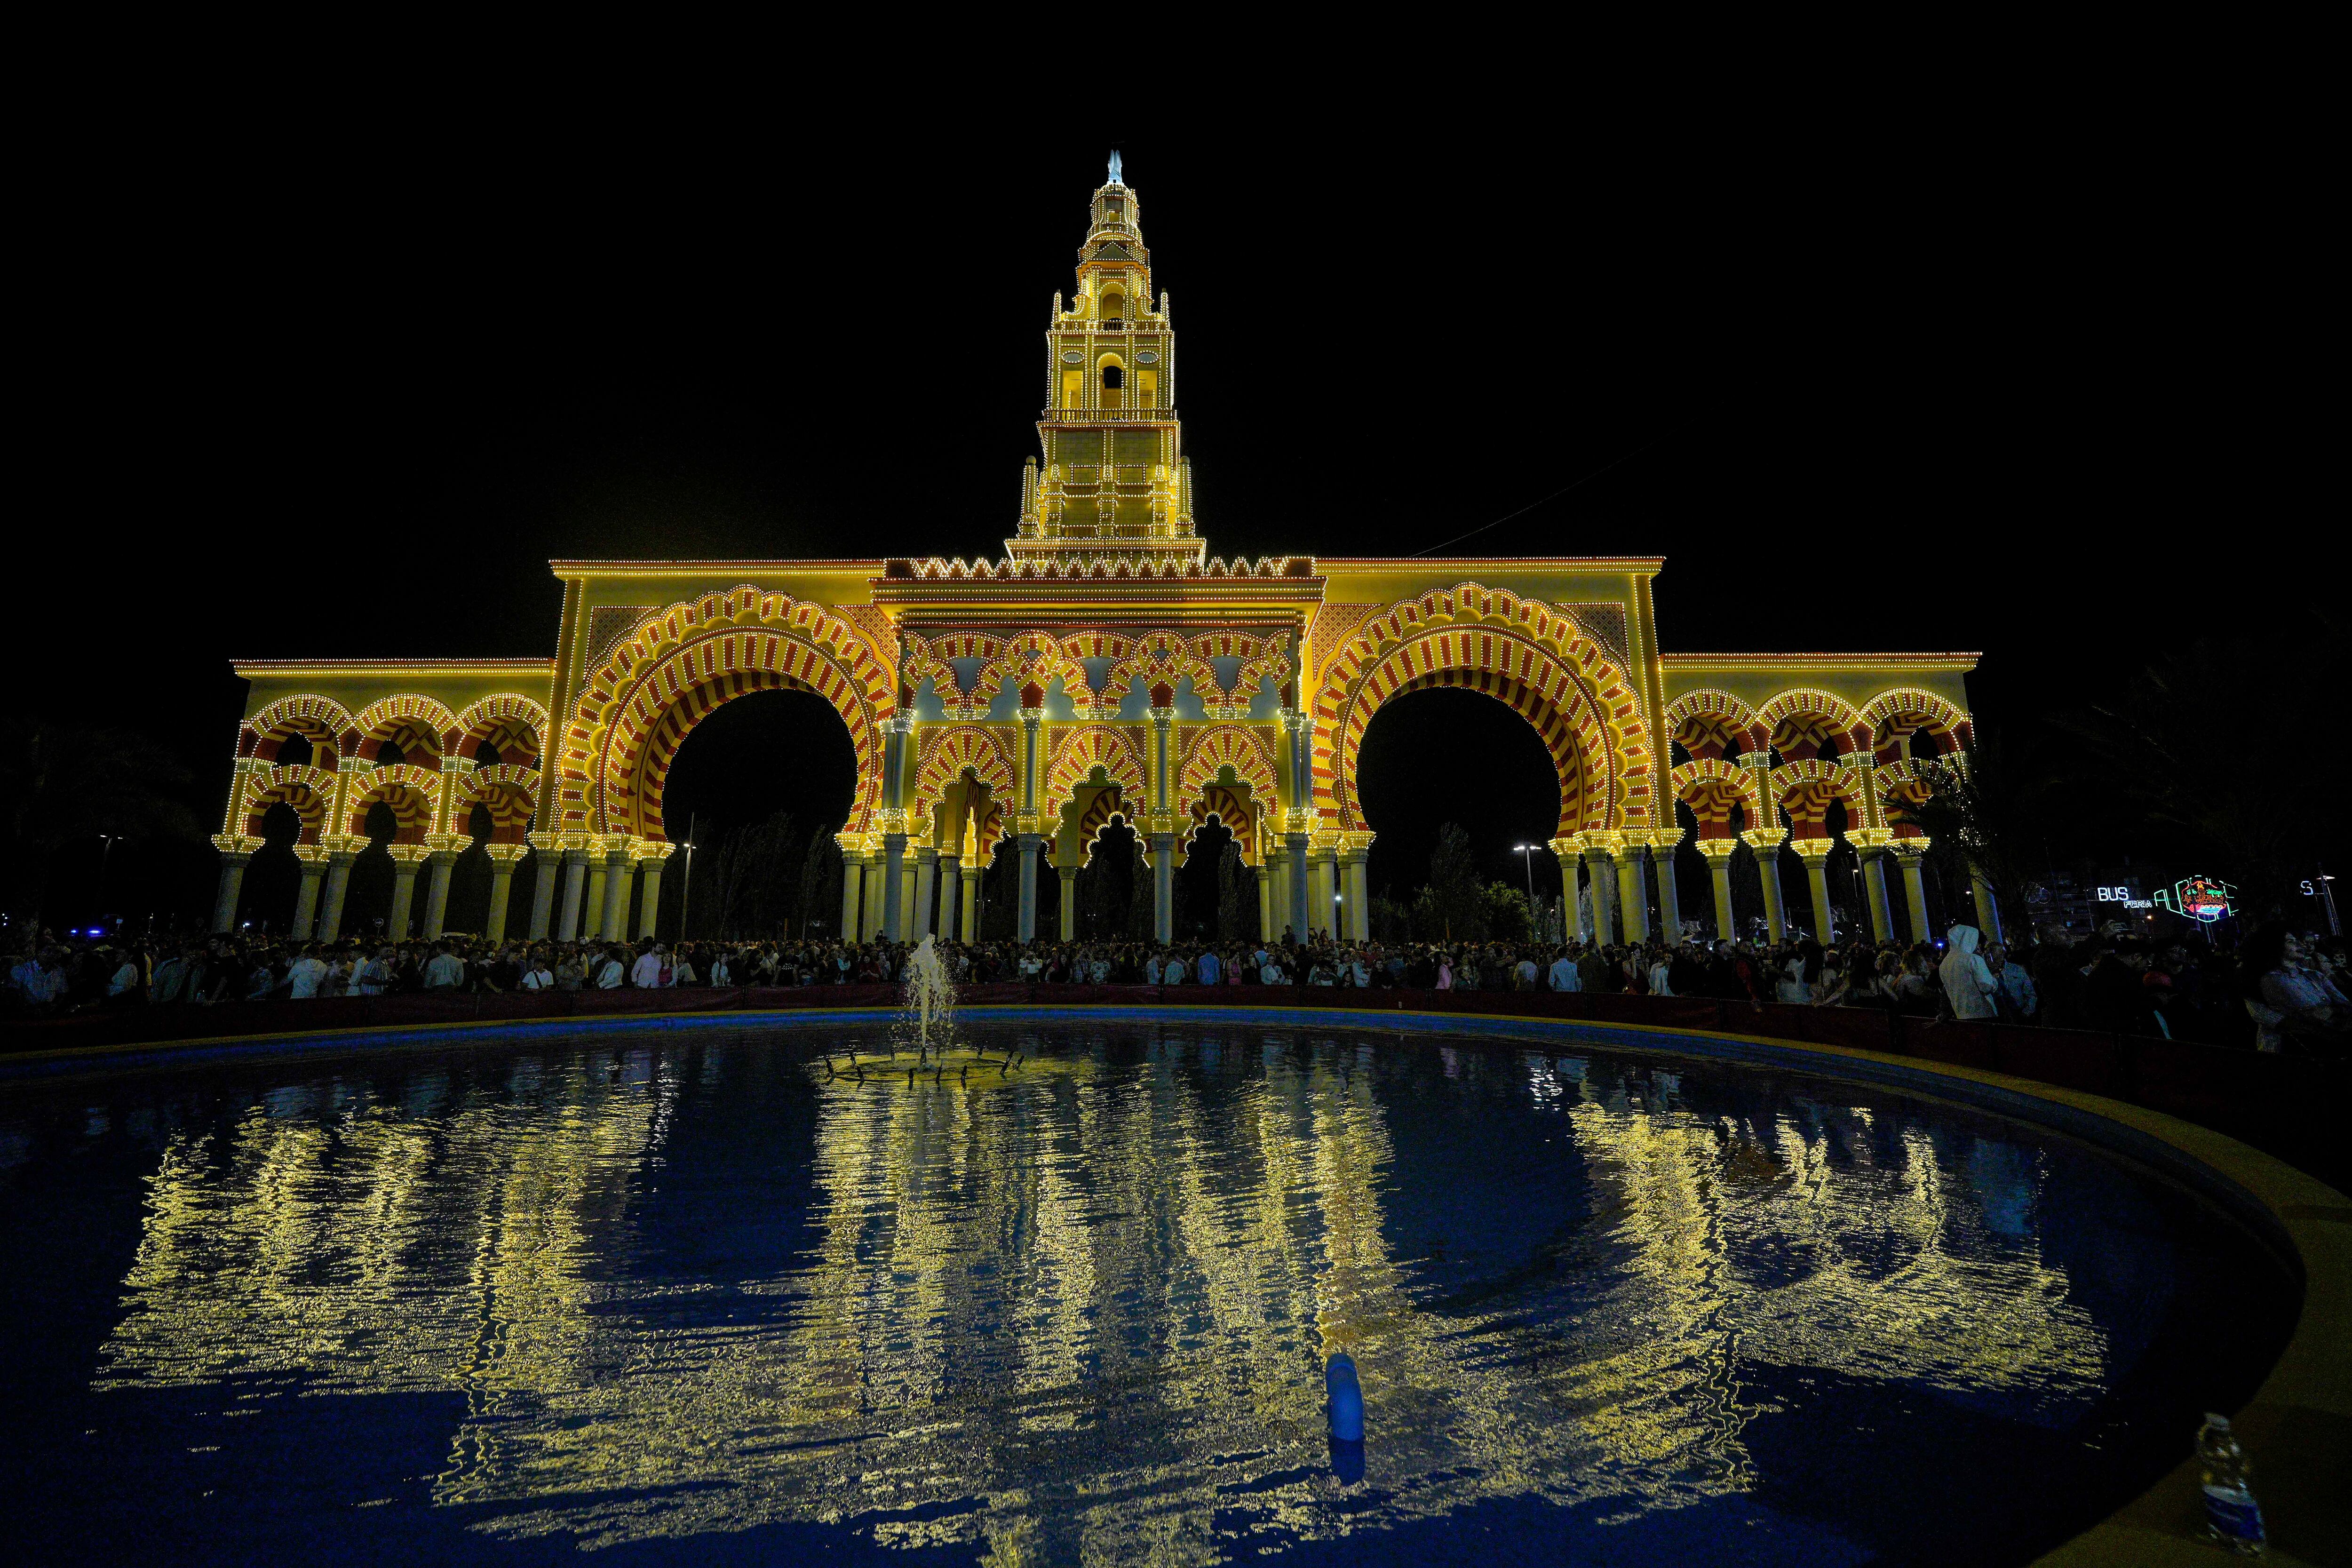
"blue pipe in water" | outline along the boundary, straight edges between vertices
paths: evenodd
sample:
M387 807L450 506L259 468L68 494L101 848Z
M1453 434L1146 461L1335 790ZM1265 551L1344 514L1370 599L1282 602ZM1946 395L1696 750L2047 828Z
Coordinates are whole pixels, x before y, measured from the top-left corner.
M1327 1406L1329 1423L1331 1460L1334 1473L1342 1484L1351 1486L1363 1480L1365 1473L1365 1446L1363 1440L1363 1400L1353 1360L1343 1352L1327 1363Z
M1327 1362L1327 1399L1331 1436L1343 1442L1360 1442L1363 1438L1363 1400L1356 1367L1350 1356L1342 1352Z

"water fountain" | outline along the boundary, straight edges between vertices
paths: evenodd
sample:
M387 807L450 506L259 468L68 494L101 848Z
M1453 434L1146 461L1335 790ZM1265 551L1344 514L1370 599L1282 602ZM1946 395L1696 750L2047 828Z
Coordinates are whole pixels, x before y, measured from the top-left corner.
M928 1051L935 1022L944 1041L951 1029L956 988L931 934L926 934L906 963L903 973L907 1013L915 1022L918 1035L919 1055Z

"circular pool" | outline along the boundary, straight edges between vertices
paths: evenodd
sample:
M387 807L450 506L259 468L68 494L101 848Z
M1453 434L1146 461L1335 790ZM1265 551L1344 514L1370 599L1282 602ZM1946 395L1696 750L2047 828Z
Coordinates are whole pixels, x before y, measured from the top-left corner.
M0 1308L17 1527L41 1560L548 1562L1135 1562L1795 1563L2022 1562L2121 1506L2187 1454L2200 1414L2251 1395L2294 1325L2300 1287L2277 1242L2208 1185L1998 1100L1964 1105L1917 1084L1822 1076L1822 1063L1651 1049L1605 1028L1282 1017L1163 1018L1110 1016L967 1019L945 1065L887 1057L891 1024L813 1016L516 1027L402 1047L247 1055L0 1089ZM1360 1454L1328 1437L1324 1362L1344 1349L1359 1369L1367 1416Z

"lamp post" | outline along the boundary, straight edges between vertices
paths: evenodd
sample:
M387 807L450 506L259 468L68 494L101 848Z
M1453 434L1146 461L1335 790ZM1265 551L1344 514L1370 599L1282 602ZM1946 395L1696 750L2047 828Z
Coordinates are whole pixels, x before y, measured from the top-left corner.
M101 863L98 875L95 894L101 918L104 912L104 885L113 843L119 841L123 836L108 834L101 834L102 846Z
M683 942L688 937L687 921L689 909L692 885L691 871L692 857L698 827L698 813L690 815L688 840L684 847L686 853L683 887L680 897L680 925L678 940Z
M1528 844L1514 845L1514 852L1521 853L1523 858L1523 868L1526 873L1527 892L1531 937L1533 936L1537 917L1532 884L1532 853L1536 847Z

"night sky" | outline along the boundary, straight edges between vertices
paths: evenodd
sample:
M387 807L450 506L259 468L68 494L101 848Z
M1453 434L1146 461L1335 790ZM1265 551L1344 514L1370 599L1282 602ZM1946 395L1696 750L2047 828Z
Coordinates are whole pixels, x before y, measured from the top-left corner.
M1663 553L1657 610L1668 650L1984 650L1971 700L1984 731L2031 738L2203 620L2294 615L2340 596L2335 580L2277 560L2326 524L2298 470L2317 410L2273 376L2313 221L2245 183L2219 142L2010 119L1999 130L1855 126L1682 147L1654 131L1564 120L1547 133L1325 132L1288 139L1118 138L1183 353L1180 409L1212 553ZM750 125L714 147L541 132L509 142L287 131L169 138L42 240L41 342L19 445L56 506L13 552L55 658L35 660L26 700L55 718L130 724L186 758L207 832L217 821L242 697L231 658L548 655L561 603L549 558L997 553L1034 438L1046 310L1071 274L1108 137L968 133L892 145ZM1417 881L1437 822L1464 821L1496 876L1520 879L1510 843L1549 833L1555 807L1535 736L1497 705L1432 692L1384 715L1368 741L1365 795L1385 839L1374 881ZM686 746L670 812L836 814L848 784L821 766L750 767L794 737L740 722L700 766ZM112 904L209 905L209 850L122 869ZM2089 854L2132 847L2089 804L2052 831ZM1483 781L1455 799L1433 756Z

